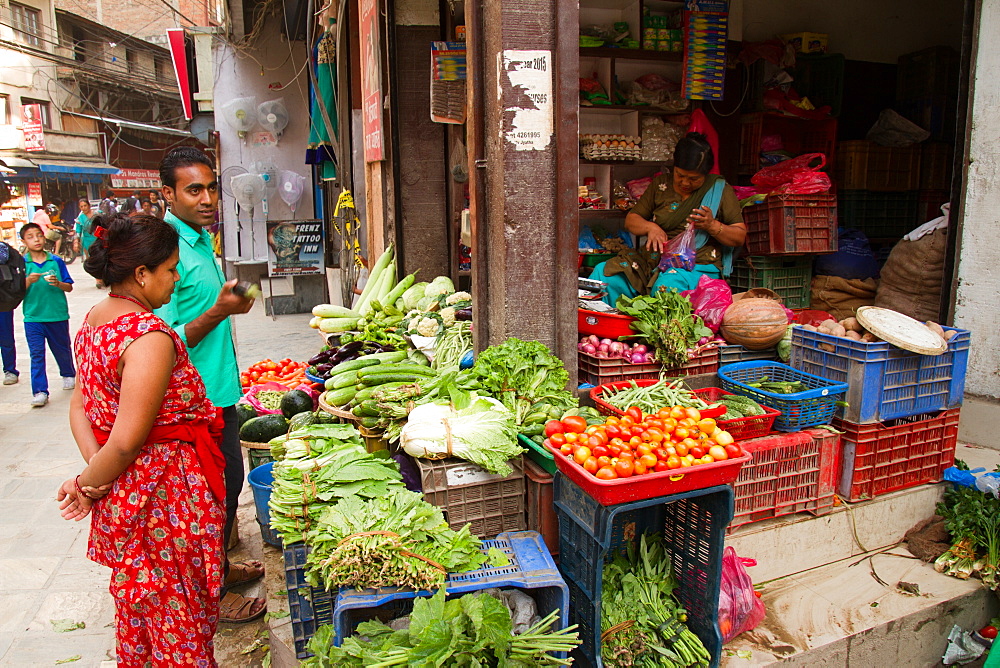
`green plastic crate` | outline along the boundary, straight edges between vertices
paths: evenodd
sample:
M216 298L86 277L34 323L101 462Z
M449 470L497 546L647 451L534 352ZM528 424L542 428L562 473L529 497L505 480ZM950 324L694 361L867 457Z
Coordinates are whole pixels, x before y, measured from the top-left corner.
M811 299L812 257L776 257L752 256L741 258L735 262L729 282L734 292L741 292L754 288L767 288L778 294L787 308L809 308Z

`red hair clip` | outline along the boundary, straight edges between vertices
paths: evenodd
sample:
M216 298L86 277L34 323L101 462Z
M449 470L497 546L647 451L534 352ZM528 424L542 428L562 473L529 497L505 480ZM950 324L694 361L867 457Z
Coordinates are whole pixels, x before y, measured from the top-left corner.
M106 235L106 228L102 227L97 227L94 232L94 236L99 239L105 239Z

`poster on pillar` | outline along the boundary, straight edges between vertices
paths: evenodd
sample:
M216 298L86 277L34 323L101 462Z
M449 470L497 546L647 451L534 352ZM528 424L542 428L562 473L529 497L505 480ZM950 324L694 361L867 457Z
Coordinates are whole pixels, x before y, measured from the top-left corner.
M298 221L270 221L266 222L268 253L268 275L274 277L299 276L321 274L325 272L323 229L322 220L311 219Z
M503 123L506 141L517 150L547 150L553 137L554 115L552 53L547 50L505 50L497 55L498 63L499 101L504 110Z
M42 109L40 104L24 104L21 109L22 113L22 130L24 138L24 150L29 152L42 151L46 149L43 125Z
M361 81L363 104L364 158L366 162L374 162L383 160L383 111L381 49L379 37L379 23L380 17L379 0L359 0L361 57Z

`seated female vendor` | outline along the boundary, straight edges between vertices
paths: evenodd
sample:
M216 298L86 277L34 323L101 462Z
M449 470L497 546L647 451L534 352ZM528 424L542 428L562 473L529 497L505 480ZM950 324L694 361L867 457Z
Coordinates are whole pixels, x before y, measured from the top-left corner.
M655 261L667 246L667 242L692 225L695 229L696 264L693 271L682 268L652 269L656 275L647 293L661 288L676 288L681 291L695 288L702 274L716 279L731 274L734 249L744 244L747 231L736 194L720 175L708 174L714 165L713 150L701 133L690 133L679 141L675 149L673 169L656 177L626 217L625 226L630 233L646 237L645 248ZM614 306L620 295L635 297L638 293L623 273L611 265L622 260L620 256L596 266L590 278L607 283L606 303Z

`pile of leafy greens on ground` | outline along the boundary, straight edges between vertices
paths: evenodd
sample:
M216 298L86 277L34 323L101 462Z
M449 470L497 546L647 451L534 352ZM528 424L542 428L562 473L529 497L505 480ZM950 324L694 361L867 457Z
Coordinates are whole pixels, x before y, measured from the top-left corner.
M283 456L272 467L273 482L269 506L271 527L280 533L285 546L302 541L304 533L317 523L318 518L327 507L347 497L366 499L383 497L396 489L405 489L397 464L383 453L368 453L362 445L358 432L350 425L310 425L271 442L272 452L278 451Z
M481 541L470 533L468 524L457 532L450 528L439 508L424 501L422 494L394 487L385 494L370 499L352 495L324 508L313 528L303 538L311 547L307 560L309 583L331 589L338 587L374 588L385 587L411 587L418 590L439 587L444 583L446 574L477 569L489 560L503 557L502 553L483 554Z
M543 343L529 342L510 337L504 343L485 349L478 357L472 370L479 381L482 391L499 400L513 414L516 425L521 425L532 412L532 407L541 401L568 409L578 405L578 399L566 389L569 376L561 360L553 355Z
M1000 585L1000 507L1000 501L991 494L960 484L956 484L944 491L944 501L938 504L937 513L945 519L945 527L954 542L952 546L936 560L934 566L937 571L966 580L974 574L978 574L987 588L997 590ZM968 470L968 466L962 461L956 461L956 467L962 470Z
M319 627L307 647L315 656L302 662L303 668L343 668L369 666L391 667L396 666L439 666L479 668L520 668L569 665L569 660L555 658L550 652L569 652L580 643L574 627L558 631L551 630L558 617L556 610L520 635L514 635L510 612L502 602L487 594L468 594L447 601L445 589L440 589L433 597L415 599L408 628L396 630L378 621L363 622L358 627L356 635L346 638L340 647L333 647L333 626Z
M630 325L637 334L632 338L639 338L654 349L656 359L667 368L681 367L689 361L688 350L696 346L703 337L710 337L714 334L694 312L690 300L679 294L675 287L668 290L662 288L647 297L642 295L632 298L620 296L616 304L617 311L637 318Z

